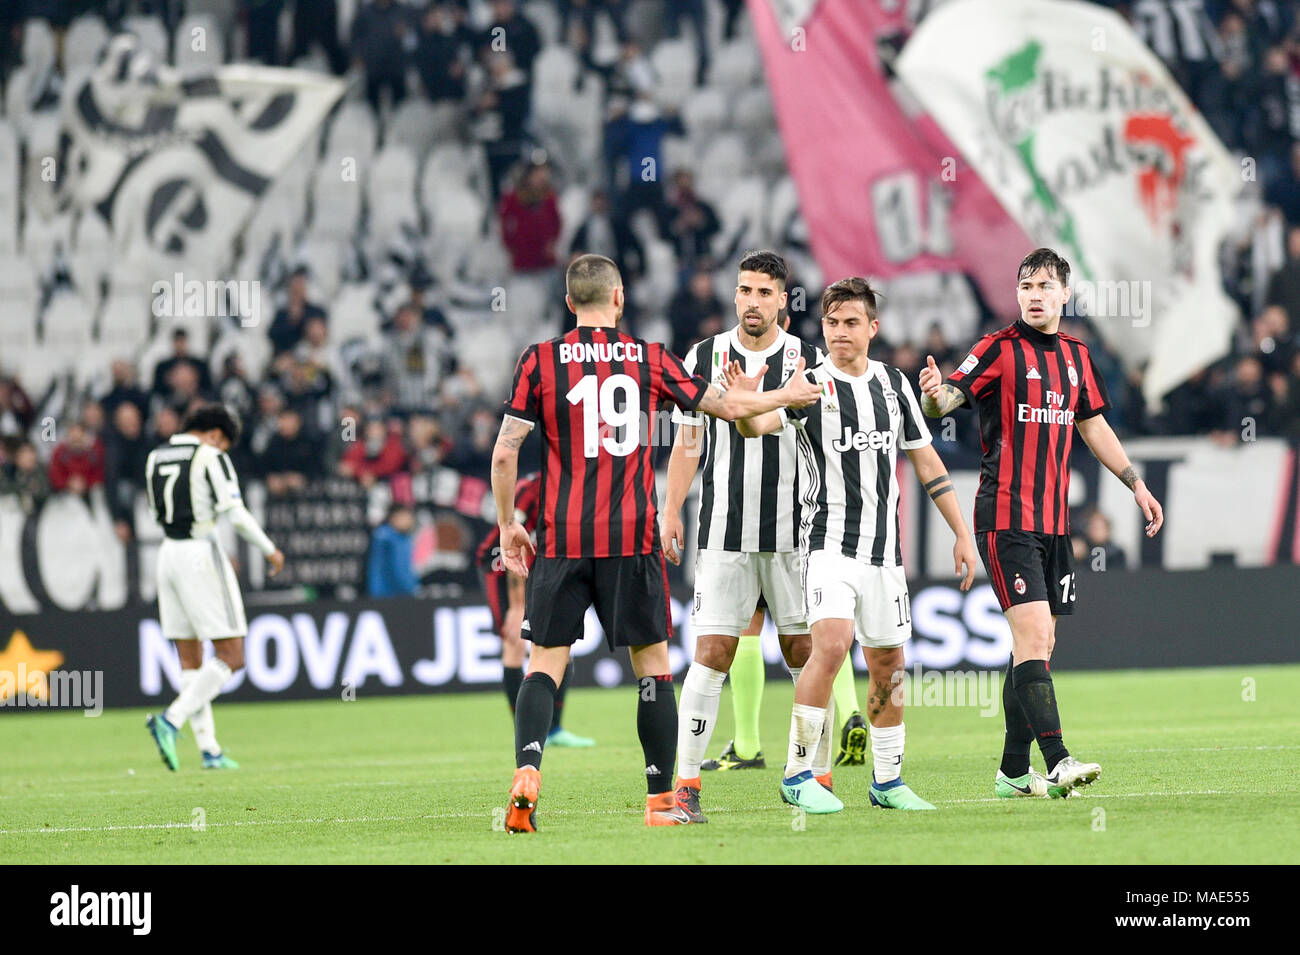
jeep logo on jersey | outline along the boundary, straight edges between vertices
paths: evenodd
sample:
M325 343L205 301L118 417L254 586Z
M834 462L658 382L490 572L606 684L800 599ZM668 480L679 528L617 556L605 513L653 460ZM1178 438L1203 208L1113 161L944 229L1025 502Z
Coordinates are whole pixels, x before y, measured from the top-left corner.
M871 450L888 452L893 449L897 439L896 433L874 430L866 431L860 430L855 432L845 425L843 435L832 440L832 447L839 452Z

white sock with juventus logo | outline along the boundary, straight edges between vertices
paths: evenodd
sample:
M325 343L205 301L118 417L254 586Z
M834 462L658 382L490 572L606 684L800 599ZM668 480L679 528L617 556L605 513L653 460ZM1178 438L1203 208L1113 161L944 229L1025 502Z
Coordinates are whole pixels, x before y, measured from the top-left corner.
M831 738L835 728L835 704L833 694L828 704L816 753L811 767L815 776L822 776L831 772L832 760L832 753Z
M215 736L215 724L210 703L203 705L199 710L191 716L189 721L197 745L201 753L220 753L220 747ZM182 693L198 678L198 669L181 671L180 686Z
M905 735L905 723L890 727L870 726L870 735L873 758L875 782L883 784L898 779L901 774L901 765L904 753Z
M698 662L692 662L683 681L678 707L678 779L694 780L700 776L700 767L716 724L722 686L728 674L708 667Z
M189 686L184 688L180 694L167 709L164 715L170 724L178 729L194 714L218 695L222 687L231 677L232 671L224 662L214 656L205 661L196 674Z
M795 703L792 708L792 714L789 747L784 775L787 779L795 776L802 772L810 770L825 721L826 712L824 708Z

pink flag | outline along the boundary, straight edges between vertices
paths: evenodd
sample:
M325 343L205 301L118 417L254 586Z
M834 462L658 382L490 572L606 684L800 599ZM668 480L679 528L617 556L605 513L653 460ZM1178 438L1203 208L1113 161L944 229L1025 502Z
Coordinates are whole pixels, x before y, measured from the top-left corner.
M1034 246L934 123L902 90L898 99L878 50L898 47L914 26L905 15L905 3L889 14L875 0L748 0L786 153L815 256L828 282L855 273L887 279L924 271L960 271L972 275L989 305L1000 313L1015 314L1016 266Z

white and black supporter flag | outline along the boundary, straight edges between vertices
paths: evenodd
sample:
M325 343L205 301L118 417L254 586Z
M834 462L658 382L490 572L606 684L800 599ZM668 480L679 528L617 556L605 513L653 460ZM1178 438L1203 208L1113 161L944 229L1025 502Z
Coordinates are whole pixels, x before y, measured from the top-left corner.
M225 65L208 74L186 75L160 62L130 34L118 34L104 47L94 71L63 91L62 194L66 202L104 218L122 255L174 264L207 260L226 250L255 209L260 198L302 150L346 89L342 81L304 71L244 65Z

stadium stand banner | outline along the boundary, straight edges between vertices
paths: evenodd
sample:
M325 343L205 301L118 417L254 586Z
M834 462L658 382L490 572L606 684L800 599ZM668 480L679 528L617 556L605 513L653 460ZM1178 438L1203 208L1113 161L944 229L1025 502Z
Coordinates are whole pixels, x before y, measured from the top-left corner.
M1150 405L1197 371L1228 352L1237 310L1222 288L1218 249L1232 221L1233 200L1246 176L1162 64L1116 11L1073 0L960 0L937 9L918 26L896 62L900 76L1035 243L1055 247L1072 263L1076 313L1090 315L1102 336L1131 369L1145 366L1144 394Z
M357 482L342 478L319 478L310 482L299 492L281 496L267 496L263 529L286 555L285 568L266 582L267 590L294 586L347 585L364 587L370 536L366 516L368 494Z
M497 689L502 677L500 647L487 606L479 600L396 599L250 607L245 669L226 686L226 700L322 699L359 700L369 696ZM1300 587L1300 567L1281 567L1184 572L1102 573L1079 578L1077 616L1060 618L1054 662L1058 670L1285 663L1300 660L1300 646L1294 626L1294 595ZM156 706L168 703L178 690L179 664L151 609L94 613L49 613L27 618L0 617L0 713L17 705L38 706L41 694L68 682L60 673L102 674L102 706ZM1006 667L1011 636L990 585L983 584L964 594L948 581L911 582L913 638L906 650L909 670L981 673ZM635 681L625 652L610 655L593 614L589 611L584 638L574 647L573 686L630 686ZM671 599L675 631L669 654L673 672L682 676L695 650L689 622L690 591L679 588ZM762 638L769 679L786 679L770 622ZM16 700L21 686L34 700ZM856 666L865 669L860 653L854 653Z
M62 118L69 150L59 168L66 170L65 199L81 209L99 214L108 223L121 257L162 267L214 263L211 257L228 255L236 236L273 180L290 166L346 89L343 81L302 71L230 64L203 75L185 75L156 60L132 34L114 36L95 70L65 91Z
M986 300L1005 308L1014 306L1012 277L1020 258L1029 250L1029 241L940 130L895 81L891 60L912 26L907 3L887 4L852 0L748 0L786 153L817 263L829 281L853 273L889 280L920 273L963 272L976 278Z

